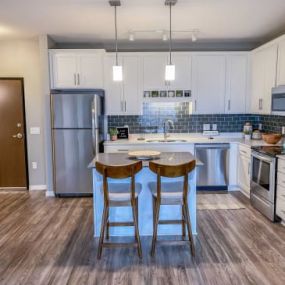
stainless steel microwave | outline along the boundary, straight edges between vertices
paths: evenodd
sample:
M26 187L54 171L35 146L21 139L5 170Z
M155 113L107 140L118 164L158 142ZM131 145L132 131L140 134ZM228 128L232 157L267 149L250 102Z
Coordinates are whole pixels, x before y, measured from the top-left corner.
M285 113L285 85L280 85L280 86L273 88L272 89L272 101L271 108L272 114L279 114L284 115Z

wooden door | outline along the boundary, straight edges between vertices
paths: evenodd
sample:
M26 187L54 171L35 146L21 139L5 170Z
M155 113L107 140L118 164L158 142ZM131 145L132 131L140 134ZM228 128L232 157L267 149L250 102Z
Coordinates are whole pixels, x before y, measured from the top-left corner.
M11 188L23 188L27 189L28 183L27 167L26 146L25 121L24 100L23 79L8 79L0 78L0 189Z

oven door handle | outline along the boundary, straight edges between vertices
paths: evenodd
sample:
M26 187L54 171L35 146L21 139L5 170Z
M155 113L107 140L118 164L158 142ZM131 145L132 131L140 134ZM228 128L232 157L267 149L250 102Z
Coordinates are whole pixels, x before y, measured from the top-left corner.
M256 153L252 153L252 157L253 157L265 162L272 163L273 161L273 159L269 159Z

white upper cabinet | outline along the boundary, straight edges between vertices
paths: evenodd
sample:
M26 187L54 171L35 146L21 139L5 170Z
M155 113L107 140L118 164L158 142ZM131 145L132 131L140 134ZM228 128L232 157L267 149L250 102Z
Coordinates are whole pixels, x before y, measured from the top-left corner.
M266 114L271 114L271 94L272 88L276 86L276 80L277 58L277 43L253 52L252 57L251 80L251 112L255 113Z
M142 111L142 90L141 85L142 77L142 67L141 60L139 56L134 54L119 54L119 64L121 64L123 69L123 82L117 82L113 81L112 68L115 63L115 55L110 54L105 56L104 63L104 86L106 97L106 115L140 115Z
M103 88L103 51L101 50L50 50L50 62L51 84L51 88L56 89L80 89Z
M285 85L285 39L284 39L279 43L278 48L278 60L277 77L277 85Z
M152 53L148 55L143 55L143 88L145 91L152 90L163 90L167 89L168 84L165 80L165 67L167 63L167 54L165 53Z
M225 101L225 94L226 62L226 57L222 55L208 54L209 55L202 54L204 55L194 55L192 59L192 74L193 96L193 113L200 114L213 114L224 113Z
M226 63L226 90L225 113L245 113L246 109L246 103L247 87L248 65L248 55L228 55L226 58L227 62Z

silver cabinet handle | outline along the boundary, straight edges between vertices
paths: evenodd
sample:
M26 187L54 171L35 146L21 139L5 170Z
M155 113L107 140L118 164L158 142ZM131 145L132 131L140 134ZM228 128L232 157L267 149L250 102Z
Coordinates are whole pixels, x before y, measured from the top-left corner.
M75 87L77 84L76 77L76 73L74 73L74 83Z
M124 102L124 111L126 112L127 111L126 108L126 99Z
M261 110L263 110L263 99L261 99Z
M11 137L16 138L20 139L23 138L23 135L20 133L18 133L14 135Z
M241 153L246 154L247 154L247 152L243 150L240 150Z
M263 110L263 99L259 99L259 110Z
M78 72L77 77L77 84L80 85L80 76Z
M125 111L123 109L123 101L120 101L120 106L121 112Z
M197 100L195 100L194 103L194 109L196 113L197 110Z
M119 149L116 151L121 152L128 152L130 150L126 149Z
M228 111L230 111L231 107L231 100L228 100Z
M248 175L250 175L250 173L251 163L249 161L248 166Z

